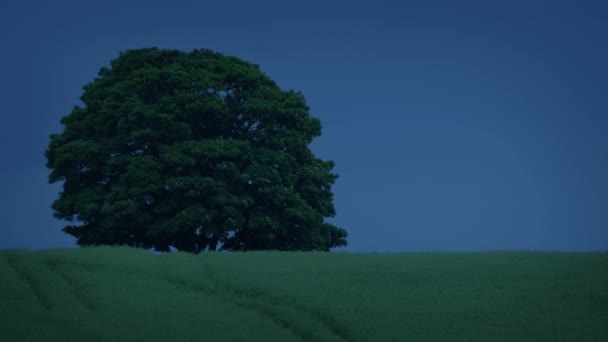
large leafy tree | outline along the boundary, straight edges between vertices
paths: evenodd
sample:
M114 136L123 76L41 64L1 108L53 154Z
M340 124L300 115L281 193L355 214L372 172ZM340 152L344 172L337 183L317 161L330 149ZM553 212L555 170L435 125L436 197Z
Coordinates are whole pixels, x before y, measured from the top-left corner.
M76 238L79 245L118 244L167 251L171 248L196 253L206 250L312 250L327 251L333 247L346 245L346 230L325 222L325 218L335 216L331 187L338 176L331 172L335 163L316 158L307 146L321 133L321 121L312 117L301 93L282 90L254 64L205 49L188 52L148 48L127 51L111 62L111 68L101 68L96 79L84 87L83 106L75 106L71 112L62 118L63 133L52 135L46 154L50 183L63 181L63 190L52 205L55 217L69 222L63 230Z

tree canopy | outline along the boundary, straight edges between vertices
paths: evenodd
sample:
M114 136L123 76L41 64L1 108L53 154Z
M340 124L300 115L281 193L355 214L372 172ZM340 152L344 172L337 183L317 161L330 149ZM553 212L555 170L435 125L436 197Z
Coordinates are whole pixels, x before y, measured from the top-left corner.
M197 253L206 250L307 250L328 251L331 247L346 246L347 231L324 221L335 214L331 187L339 176L332 172L335 163L317 158L309 148L309 144L322 133L320 120L311 116L301 92L283 90L254 64L205 49L186 52L153 48L127 50L112 61L110 68L102 67L95 79L83 87L82 103L61 119L63 133L51 135L46 155L50 183L63 181L63 189L52 205L55 217L70 222L62 230L75 237L79 245L124 245L166 251L172 249Z

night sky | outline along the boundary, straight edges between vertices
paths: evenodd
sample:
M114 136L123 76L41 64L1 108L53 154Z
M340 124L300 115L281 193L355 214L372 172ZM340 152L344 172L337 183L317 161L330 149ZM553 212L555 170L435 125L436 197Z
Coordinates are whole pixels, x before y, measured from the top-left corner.
M60 118L69 113L79 100L84 85L93 80L99 70L126 49L153 47L185 50L207 48L257 64L284 89L302 91L314 116L323 122L323 135L310 146L320 158L334 160L339 178L334 187L337 215L329 221L349 231L349 246L335 251L367 252L508 250L608 250L608 75L608 10L602 2L516 1L404 1L400 2L260 1L122 1L1 1L0 6L0 95L1 105L0 146L2 190L0 197L0 248L48 248L76 246L73 238L60 231L64 223L53 218L50 206L61 188L60 183L48 185L44 154L51 133L61 132Z

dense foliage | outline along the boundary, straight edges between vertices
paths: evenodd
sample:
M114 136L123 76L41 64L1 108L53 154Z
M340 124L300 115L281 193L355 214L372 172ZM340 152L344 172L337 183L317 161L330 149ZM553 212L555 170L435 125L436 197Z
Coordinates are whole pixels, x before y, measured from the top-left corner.
M53 204L54 216L70 222L63 230L76 238L79 245L125 245L167 251L171 248L197 253L206 250L328 250L333 247L346 245L347 231L324 221L335 214L331 187L338 176L331 172L335 163L316 158L307 146L321 133L321 121L312 117L301 93L282 90L255 65L208 50L180 51L150 48L127 51L111 62L111 68L101 68L96 79L84 87L83 106L77 106L61 120L65 130L60 134L52 134L46 154L50 182L63 181L63 190Z

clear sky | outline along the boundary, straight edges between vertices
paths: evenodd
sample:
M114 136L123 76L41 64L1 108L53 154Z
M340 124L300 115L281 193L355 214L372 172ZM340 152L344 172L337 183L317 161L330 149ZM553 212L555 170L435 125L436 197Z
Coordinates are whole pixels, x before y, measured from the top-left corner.
M59 121L79 100L84 85L94 79L98 70L125 49L146 47L173 48L187 51L203 47L255 63L284 89L303 91L313 114L323 121L323 135L310 146L319 157L334 160L340 177L334 187L337 216L330 221L349 231L349 246L338 251L385 252L432 250L608 250L608 64L608 9L603 1L449 1L242 1L58 1L1 1L0 6L0 98L2 121L0 128L0 176L4 185L0 198L0 248L46 248L75 246L74 239L60 231L64 223L53 218L50 206L60 189L60 184L48 185L44 154L50 134L62 131Z

